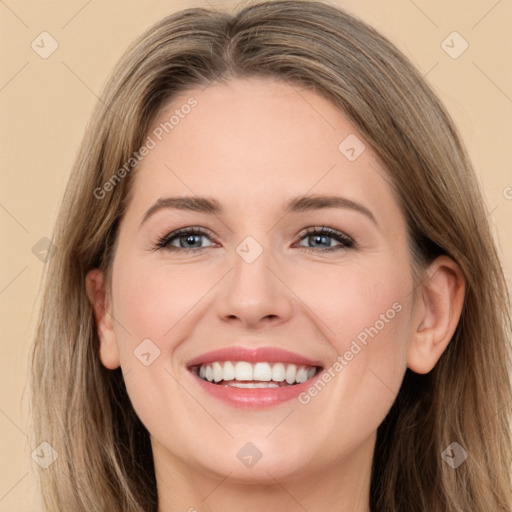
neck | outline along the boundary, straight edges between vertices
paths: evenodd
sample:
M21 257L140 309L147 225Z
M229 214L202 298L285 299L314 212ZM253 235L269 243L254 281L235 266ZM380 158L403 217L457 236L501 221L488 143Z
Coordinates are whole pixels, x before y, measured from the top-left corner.
M272 476L272 471L264 471L265 476L253 482L235 477L233 471L223 474L216 474L201 468L193 467L174 457L162 446L153 440L153 450L159 501L158 512L218 512L222 510L235 510L239 512L253 512L257 511L274 512L285 510L289 512L325 512L325 510L335 510L339 512L368 512L371 470L375 439L374 434L354 452L327 467L323 466L316 471L307 472L304 468L299 476L293 474L276 477Z

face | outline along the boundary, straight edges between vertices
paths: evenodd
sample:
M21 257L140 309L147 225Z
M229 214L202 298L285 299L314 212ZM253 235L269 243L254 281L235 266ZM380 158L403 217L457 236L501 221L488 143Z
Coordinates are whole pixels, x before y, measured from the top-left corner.
M344 463L372 451L376 431L395 399L407 366L407 349L411 331L413 283L405 220L386 180L386 172L363 137L336 107L316 93L269 79L233 80L225 85L211 83L205 90L193 89L172 100L158 115L148 133L156 143L136 169L130 203L120 227L112 269L111 334L102 334L101 358L106 367L123 369L127 390L136 412L151 434L155 460L240 480L267 481L270 475L282 481ZM177 110L182 114L167 135L161 128ZM192 96L197 102L193 108L182 108Z

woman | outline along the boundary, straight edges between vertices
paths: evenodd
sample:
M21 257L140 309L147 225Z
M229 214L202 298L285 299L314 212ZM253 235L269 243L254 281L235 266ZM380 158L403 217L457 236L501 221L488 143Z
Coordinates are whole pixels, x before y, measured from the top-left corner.
M511 411L509 299L476 178L451 118L416 70L387 39L343 11L321 2L278 1L247 6L235 14L193 8L162 19L129 48L114 71L88 127L55 228L56 255L50 260L32 362L33 444L46 440L58 456L40 475L46 510L199 511L241 510L460 511L509 511L511 507Z

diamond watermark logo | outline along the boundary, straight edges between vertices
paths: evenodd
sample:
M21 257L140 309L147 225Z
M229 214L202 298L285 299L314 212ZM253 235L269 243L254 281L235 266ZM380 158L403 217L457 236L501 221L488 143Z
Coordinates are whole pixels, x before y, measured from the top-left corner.
M460 33L454 31L447 36L442 42L440 47L453 59L457 59L466 51L469 46L468 42L462 37Z
M458 468L467 458L468 454L460 444L456 442L452 442L442 453L442 458L454 469Z
M339 144L338 148L341 154L343 154L349 161L353 162L364 152L366 148L363 142L354 134L350 134Z
M160 356L161 352L158 346L149 339L145 339L134 349L134 355L140 360L144 366L149 366Z
M252 263L262 254L263 250L262 246L251 236L248 236L237 246L236 251L242 258L247 263Z
M32 252L40 261L44 263L48 261L52 257L55 252L56 246L46 237L42 237L32 248Z
M249 468L252 468L262 457L262 452L252 443L248 441L237 453L237 457L243 464Z
M59 45L57 41L47 32L43 31L32 41L31 46L32 48L41 58L46 59L50 57L57 49Z
M58 457L58 453L50 444L46 442L42 442L31 452L31 457L41 468L46 469L53 464Z

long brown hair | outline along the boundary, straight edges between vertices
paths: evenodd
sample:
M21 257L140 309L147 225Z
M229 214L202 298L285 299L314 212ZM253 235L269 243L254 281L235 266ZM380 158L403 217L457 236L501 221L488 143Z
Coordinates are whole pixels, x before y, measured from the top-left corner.
M41 311L31 361L32 445L47 441L59 455L50 467L40 470L41 491L46 510L149 512L157 509L157 491L149 435L134 411L126 391L121 369L107 370L100 362L94 317L85 289L85 273L94 268L109 270L119 222L123 215L136 166L125 166L144 143L150 123L164 103L191 87L238 77L271 77L313 89L333 102L360 131L389 171L390 180L406 219L416 278L438 254L447 254L457 262L464 274L467 289L462 314L453 338L433 371L421 376L408 370L393 407L379 428L372 469L370 503L373 512L449 511L470 512L510 512L512 506L511 463L512 389L510 379L510 302L478 182L453 122L435 94L412 65L387 39L357 18L325 2L284 0L249 4L234 13L195 8L173 14L156 23L130 47L115 68L88 125L57 219L53 240L57 248L46 269ZM468 459L455 470L440 455L454 441L467 451Z

